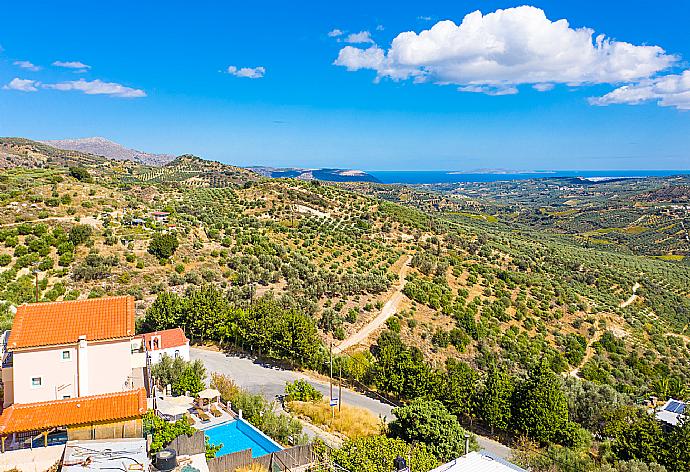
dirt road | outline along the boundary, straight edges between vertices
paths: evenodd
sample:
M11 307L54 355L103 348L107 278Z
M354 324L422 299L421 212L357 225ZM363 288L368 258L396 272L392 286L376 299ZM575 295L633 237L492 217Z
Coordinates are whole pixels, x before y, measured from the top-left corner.
M626 300L620 303L620 308L624 308L628 306L634 302L636 300L637 296L636 291L640 288L640 284L636 282L633 286L632 289L632 295Z
M386 322L386 320L396 313L401 302L405 296L402 291L406 283L406 277L412 257L408 255L399 272L399 278L394 291L377 316L358 331L343 341L333 349L334 353L339 353L344 351L363 342Z

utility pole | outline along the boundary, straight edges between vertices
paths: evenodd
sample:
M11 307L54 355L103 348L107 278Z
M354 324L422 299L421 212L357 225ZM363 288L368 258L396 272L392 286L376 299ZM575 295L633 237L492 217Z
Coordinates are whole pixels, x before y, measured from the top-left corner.
M38 302L39 302L39 294L38 275L39 271L36 269L34 270L35 280L35 301Z
M339 415L341 411L342 397L342 363L339 363L339 375L338 396L338 407Z
M334 418L333 395L333 344L332 340L330 344L329 355L329 370L330 368L329 381L330 392L329 405L331 406L332 414L332 418Z

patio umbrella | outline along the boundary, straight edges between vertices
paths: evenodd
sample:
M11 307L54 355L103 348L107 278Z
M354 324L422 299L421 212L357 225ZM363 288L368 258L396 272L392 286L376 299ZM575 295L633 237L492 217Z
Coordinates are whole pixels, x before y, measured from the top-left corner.
M185 413L186 413L190 406L171 403L164 401L159 401L157 409L161 414L168 416L176 417Z
M220 393L217 389L208 389L202 390L198 395L199 398L204 399L211 400L220 397Z
M194 402L194 398L189 396L183 395L175 397L167 397L163 400L166 402L177 405L185 405L188 409L193 402Z

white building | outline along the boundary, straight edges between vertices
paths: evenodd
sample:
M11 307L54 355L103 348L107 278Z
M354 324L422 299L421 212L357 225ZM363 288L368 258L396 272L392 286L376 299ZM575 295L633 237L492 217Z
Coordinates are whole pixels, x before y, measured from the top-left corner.
M2 368L2 379L5 408L15 403L32 403L120 392L144 386L146 359L143 353L136 353L132 341L135 335L135 310L133 297L110 297L98 299L29 304L18 307L11 332L3 337Z
M469 452L469 453L448 463L442 465L429 472L527 472L526 470L515 465L507 461L484 452Z
M181 358L186 361L190 361L190 352L189 341L181 328L175 328L166 330L147 333L142 336L144 348L151 365L158 363L162 355L165 354L172 358Z

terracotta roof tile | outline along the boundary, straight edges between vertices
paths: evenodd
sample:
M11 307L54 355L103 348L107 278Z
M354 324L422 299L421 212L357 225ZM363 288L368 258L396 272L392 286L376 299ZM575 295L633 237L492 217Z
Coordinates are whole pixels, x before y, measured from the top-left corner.
M74 426L140 417L146 412L147 408L146 394L144 388L135 390L94 396L80 397L69 399L26 404L15 404L4 410L0 416L0 434L5 435L18 432L41 431L57 427Z
M88 341L122 338L133 336L135 332L134 318L135 314L134 298L129 296L81 300L29 304L18 307L7 345L8 350L23 348L76 343L81 335L85 335Z
M145 346L147 350L152 350L165 349L175 347L184 346L188 341L181 327L165 330L152 332L143 334ZM155 336L160 336L160 345L155 345L151 343Z

